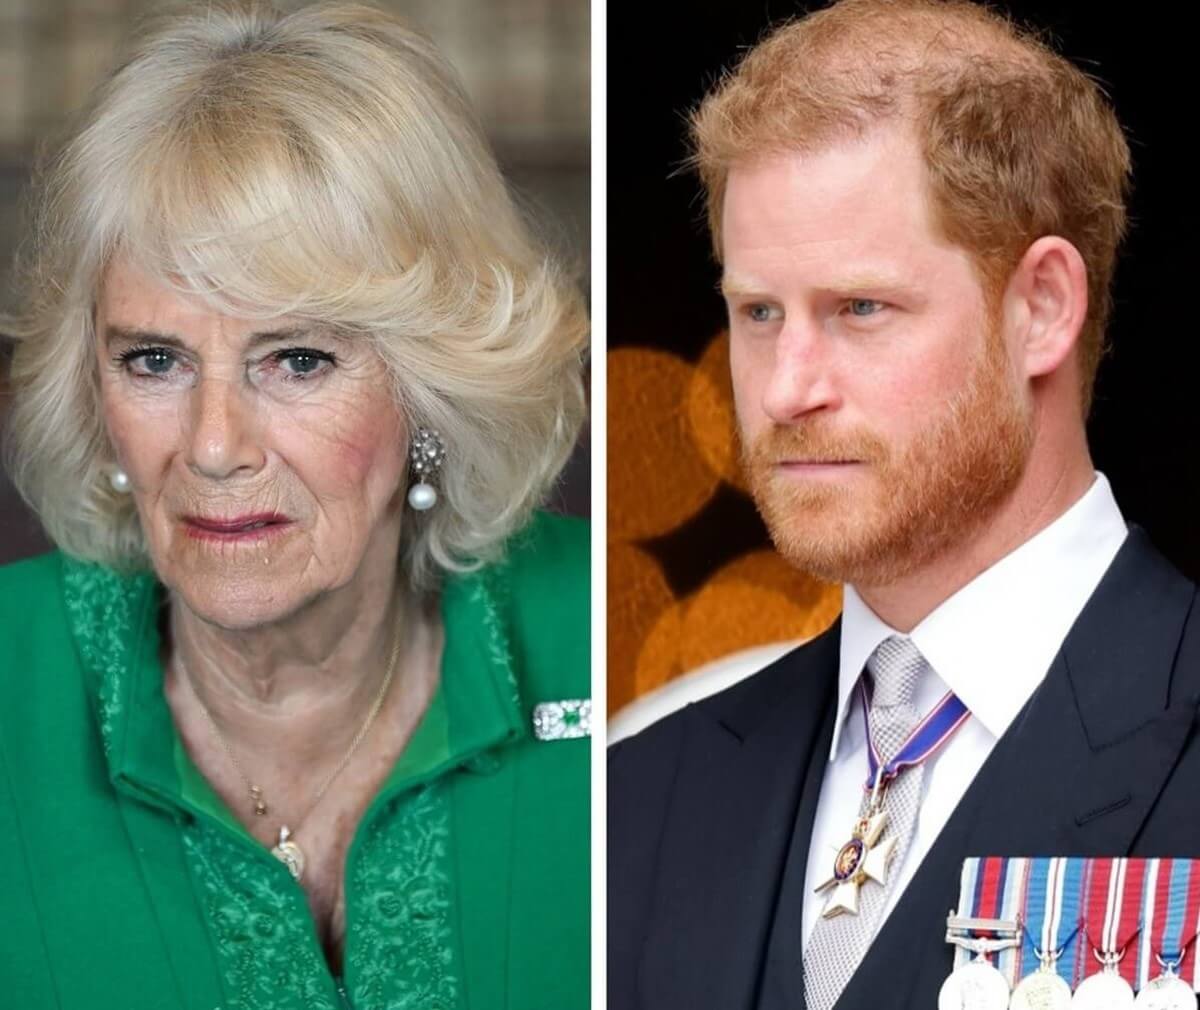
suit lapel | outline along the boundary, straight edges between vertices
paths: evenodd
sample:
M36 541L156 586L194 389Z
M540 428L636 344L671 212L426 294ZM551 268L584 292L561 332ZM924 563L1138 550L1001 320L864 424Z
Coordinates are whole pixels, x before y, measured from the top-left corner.
M1153 550L1142 531L1134 529L1074 626L1042 684L998 744L934 844L840 1000L838 1008L932 1006L952 961L952 949L943 942L946 915L956 905L962 860L969 856L1126 855L1135 850L1139 832L1192 730L1196 715L1195 699L1170 700L1174 660L1194 596L1194 587Z
M641 1002L647 1007L720 1007L724 1010L752 1008L802 788L812 762L822 764L828 749L837 672L839 626L785 657L739 687L693 707L676 790L666 819L653 920L640 969Z
M828 762L834 724L833 718L828 718L810 761L797 810L790 848L780 883L780 891L768 941L766 962L763 968L757 1005L760 1010L777 1007L792 1010L806 1010L807 1006L804 984L803 957L805 922L794 910L804 908L807 883L806 874L818 804Z

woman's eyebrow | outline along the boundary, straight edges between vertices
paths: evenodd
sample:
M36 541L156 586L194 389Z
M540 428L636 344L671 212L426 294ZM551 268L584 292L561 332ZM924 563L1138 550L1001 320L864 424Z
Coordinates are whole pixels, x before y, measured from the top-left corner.
M314 331L312 327L297 326L283 329L256 332L251 334L248 341L248 346L253 347L268 343L301 341L313 335Z
M120 344L151 344L187 349L187 343L177 335L141 328L133 328L110 324L105 327L105 340L107 345ZM311 336L314 331L310 327L292 327L252 333L248 340L248 347L255 347L269 343L296 341Z
M184 347L184 342L176 336L146 329L125 327L117 325L109 324L104 327L104 339L106 344L110 346L117 344L133 344L150 343L167 346Z

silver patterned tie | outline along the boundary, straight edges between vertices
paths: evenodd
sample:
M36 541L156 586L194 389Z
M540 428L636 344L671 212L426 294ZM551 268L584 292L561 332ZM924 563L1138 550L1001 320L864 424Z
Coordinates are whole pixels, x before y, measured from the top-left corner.
M809 1010L831 1010L862 959L879 924L912 835L921 793L923 766L918 765L903 770L884 791L881 805L887 819L883 839L897 839L886 887L869 879L862 885L858 899L858 913L818 919L804 955L805 993ZM883 764L892 758L921 719L912 699L918 682L928 663L908 637L893 636L880 643L866 663L874 685L868 716L871 735ZM869 798L864 796L859 814L866 814Z

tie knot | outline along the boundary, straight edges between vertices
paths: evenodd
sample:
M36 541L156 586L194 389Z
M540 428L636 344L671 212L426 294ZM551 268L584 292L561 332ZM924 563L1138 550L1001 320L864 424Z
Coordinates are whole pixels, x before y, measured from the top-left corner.
M871 704L872 708L887 708L912 704L918 679L928 663L909 637L893 635L880 643L867 661L867 668L872 677L874 687Z

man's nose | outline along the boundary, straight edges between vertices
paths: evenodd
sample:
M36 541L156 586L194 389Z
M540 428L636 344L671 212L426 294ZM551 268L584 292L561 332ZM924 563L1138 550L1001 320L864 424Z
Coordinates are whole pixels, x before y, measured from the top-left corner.
M828 337L814 321L788 321L776 338L771 372L763 392L762 403L764 412L777 423L789 424L818 411L834 409L841 403L834 378L833 348Z
M253 406L248 402L248 394L237 381L222 377L205 377L196 386L191 407L190 430L188 440L188 464L197 473L213 479L224 479L241 472L254 473L261 469L265 462Z

